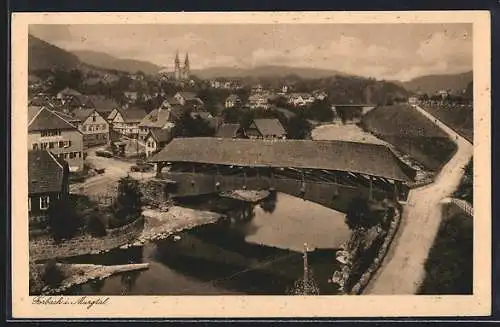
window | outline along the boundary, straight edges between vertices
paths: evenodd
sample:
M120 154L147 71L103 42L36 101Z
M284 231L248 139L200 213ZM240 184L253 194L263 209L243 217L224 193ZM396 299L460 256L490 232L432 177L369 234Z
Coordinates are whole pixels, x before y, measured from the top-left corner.
M47 210L49 206L50 201L49 196L41 196L40 199L40 209L43 210Z
M31 199L32 198L28 197L28 212L31 212Z
M56 142L49 142L49 149L53 149L55 146Z
M63 148L64 146L64 142L63 141L59 141L59 148Z
M75 152L70 152L69 156L70 154L70 159L74 159L75 157Z
M78 152L78 157L81 158L82 156L82 152Z
M38 150L38 144L37 143L34 143L32 144L33 150Z
M64 153L64 159L67 159L68 157L68 153Z
M95 122L96 122L96 118L95 114L92 118L92 121Z
M41 149L43 150L47 149L48 145L48 143L46 142L44 142L39 145L41 145Z

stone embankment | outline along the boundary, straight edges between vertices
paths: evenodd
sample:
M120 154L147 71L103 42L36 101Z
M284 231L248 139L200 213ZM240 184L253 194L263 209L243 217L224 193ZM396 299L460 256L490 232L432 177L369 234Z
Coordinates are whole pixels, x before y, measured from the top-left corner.
M384 241L372 263L368 269L363 273L359 281L352 288L349 293L351 295L358 295L362 293L364 289L368 284L370 280L377 271L384 259L395 236L401 221L401 210L397 208L394 212L394 216L391 223L388 231Z
M100 237L96 237L83 233L71 239L60 242L56 242L51 235L47 232L30 235L29 248L30 261L37 261L75 256L87 254L95 254L110 250L137 239L142 233L144 225L144 219L141 217L133 222L117 228L107 230L106 236Z
M136 271L148 269L150 265L147 263L107 266L88 264L65 264L57 263L56 266L62 274L64 279L61 282L58 287L52 288L44 286L40 283L40 277L36 279L39 281L32 289L32 293L51 294L59 294L74 286L83 284L93 280L101 280L113 275L132 271ZM44 264L36 264L29 268L35 270L34 274L39 276L43 274Z

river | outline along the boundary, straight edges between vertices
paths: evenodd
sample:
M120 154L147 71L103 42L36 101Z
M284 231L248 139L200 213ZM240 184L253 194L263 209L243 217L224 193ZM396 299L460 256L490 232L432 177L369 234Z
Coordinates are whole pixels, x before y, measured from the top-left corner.
M217 223L199 227L183 232L164 240L124 250L114 250L104 254L83 256L66 259L65 262L102 264L149 263L149 270L123 274L78 286L70 290L69 294L102 295L220 295L224 294L279 295L288 294L295 281L301 278L304 272L303 253L304 243L308 243L308 273L312 275L318 286L321 294L336 294L336 289L328 280L335 268L335 252L339 245L350 237L350 233L344 221L344 214L313 203L283 193L273 193L269 198L258 204L254 204L215 197L191 199L182 204L190 207L212 210L225 213L229 217Z

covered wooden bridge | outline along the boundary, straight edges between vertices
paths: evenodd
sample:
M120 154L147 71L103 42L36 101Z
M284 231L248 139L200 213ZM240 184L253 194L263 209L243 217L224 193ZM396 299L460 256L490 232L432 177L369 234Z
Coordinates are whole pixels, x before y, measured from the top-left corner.
M414 179L415 171L399 160L389 148L383 145L338 141L235 139L201 137L193 138L177 138L149 160L157 165L157 179L164 182L164 192L172 197L194 196L238 189L260 190L269 189L294 195L344 212L348 203L355 195L373 199L405 200L408 192L406 184Z

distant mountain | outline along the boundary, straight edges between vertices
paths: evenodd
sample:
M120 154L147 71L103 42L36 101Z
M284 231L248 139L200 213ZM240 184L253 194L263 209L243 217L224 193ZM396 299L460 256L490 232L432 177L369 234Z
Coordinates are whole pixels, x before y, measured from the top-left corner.
M137 71L141 71L147 74L155 74L163 68L161 67L149 62L131 59L127 59L117 58L108 54L100 52L88 50L82 50L78 51L72 51L79 59L81 61L87 64L98 67L111 70L116 70L131 73L136 73Z
M431 75L419 77L403 83L404 87L411 92L416 92L420 91L425 93L430 94L434 93L440 90L448 90L461 91L467 88L467 86L473 79L473 75L472 71L458 74L440 75Z
M319 78L328 77L336 75L346 75L338 71L332 70L320 69L301 67L295 67L270 65L268 66L261 66L249 69L229 67L213 67L200 70L193 70L191 73L201 79L210 79L220 77L232 78L255 77L283 77L289 75L296 75L303 78Z
M56 68L66 70L77 68L81 65L81 63L77 56L31 35L28 35L28 69L30 73L37 70L43 70Z

